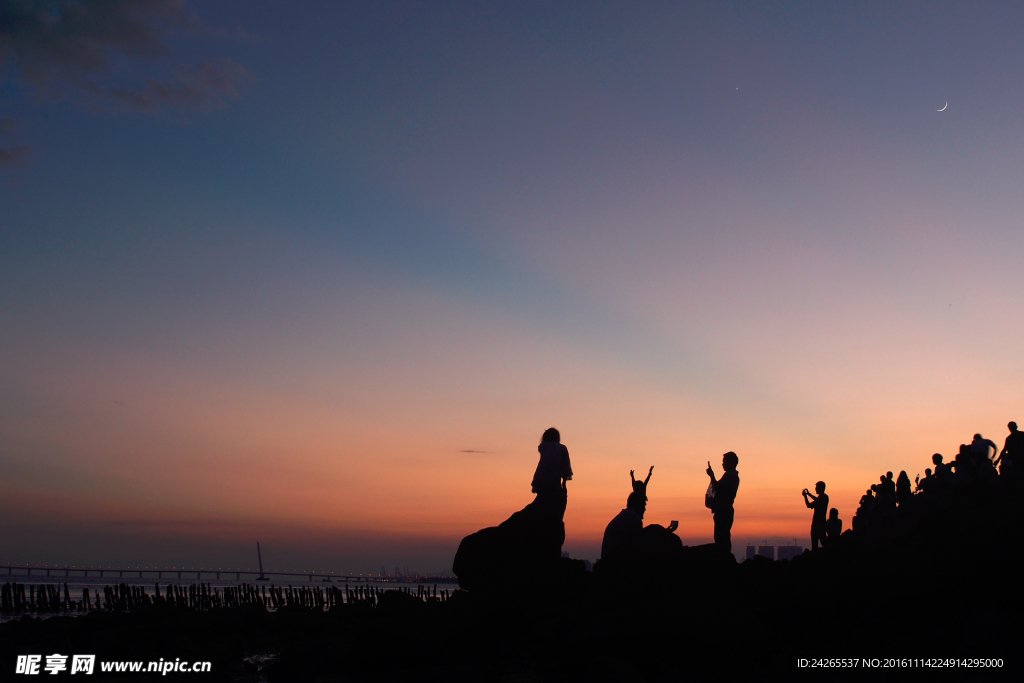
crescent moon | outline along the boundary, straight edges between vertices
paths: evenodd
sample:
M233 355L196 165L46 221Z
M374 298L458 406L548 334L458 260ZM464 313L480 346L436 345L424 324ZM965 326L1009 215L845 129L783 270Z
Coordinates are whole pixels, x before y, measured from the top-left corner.
M945 110L948 106L948 100L944 105L944 107L935 111L940 112L945 111Z

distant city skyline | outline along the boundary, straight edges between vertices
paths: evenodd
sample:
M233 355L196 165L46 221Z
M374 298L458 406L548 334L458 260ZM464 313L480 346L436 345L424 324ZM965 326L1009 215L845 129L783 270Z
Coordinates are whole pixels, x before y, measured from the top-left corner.
M654 468L645 523L680 521L679 536L692 544L711 541L704 468L730 449L740 456L734 539L805 537L811 522L799 492L822 479L848 528L859 498L886 471L922 474L936 451L950 457L977 432L1001 444L1024 389L1022 338L1024 94L1020 4L920 3L472 3L196 2L121 0L116 3L3 4L0 16L0 551L0 563L246 563L258 538L268 566L319 566L358 573L395 565L447 572L461 537L501 521L528 503L540 434L557 426L572 458L564 550L596 560L603 528L625 505L631 470Z

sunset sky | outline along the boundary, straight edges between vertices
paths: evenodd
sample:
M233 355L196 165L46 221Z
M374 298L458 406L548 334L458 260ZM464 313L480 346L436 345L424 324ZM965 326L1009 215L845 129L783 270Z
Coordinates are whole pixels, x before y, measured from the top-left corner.
M646 523L677 521L687 544L711 541L705 468L731 449L740 455L734 548L768 537L808 541L810 518L799 492L821 478L848 528L860 494L886 470L923 473L935 451L951 455L977 431L1002 445L1008 419L1024 420L1024 60L1022 3L315 2L130 0L54 3L0 0L0 534L0 563L253 566L258 538L268 568L364 572L388 568L448 572L460 537L500 522L528 503L541 432L556 425L573 459L564 548L577 557L596 559L604 526L625 505L631 469L654 467Z

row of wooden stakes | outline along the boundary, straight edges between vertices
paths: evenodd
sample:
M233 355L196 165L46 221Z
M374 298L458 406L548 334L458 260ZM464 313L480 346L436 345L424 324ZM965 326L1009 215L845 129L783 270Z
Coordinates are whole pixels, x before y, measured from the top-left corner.
M125 584L103 587L102 598L99 589L91 593L88 587L83 587L81 600L73 600L67 583L31 585L8 582L0 590L0 612L7 614L34 613L83 613L98 610L127 612L147 607L161 605L178 608L208 610L254 604L272 610L295 606L317 609L329 609L337 605L361 603L375 605L386 592L401 592L425 602L445 602L450 596L449 591L418 584L415 593L408 587L384 590L377 586L364 585L337 587L254 585L245 583L221 588L202 583L185 586L166 585L162 593L159 584L154 585L154 593L150 595L144 587Z

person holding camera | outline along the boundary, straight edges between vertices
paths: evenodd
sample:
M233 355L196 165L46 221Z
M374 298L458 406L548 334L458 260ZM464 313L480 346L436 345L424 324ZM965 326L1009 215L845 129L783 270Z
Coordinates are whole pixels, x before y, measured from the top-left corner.
M807 488L803 489L802 494L804 498L806 507L814 510L812 518L811 533L811 549L816 550L820 541L823 548L825 546L827 535L827 520L829 497L825 492L826 484L822 481L818 481L815 486L816 495L810 493Z
M715 545L731 553L731 529L734 519L734 503L739 483L738 473L736 469L738 464L738 457L732 450L723 455L722 465L724 472L721 478L716 479L714 471L709 462L706 472L710 478L710 483L706 498L706 505L713 511Z

